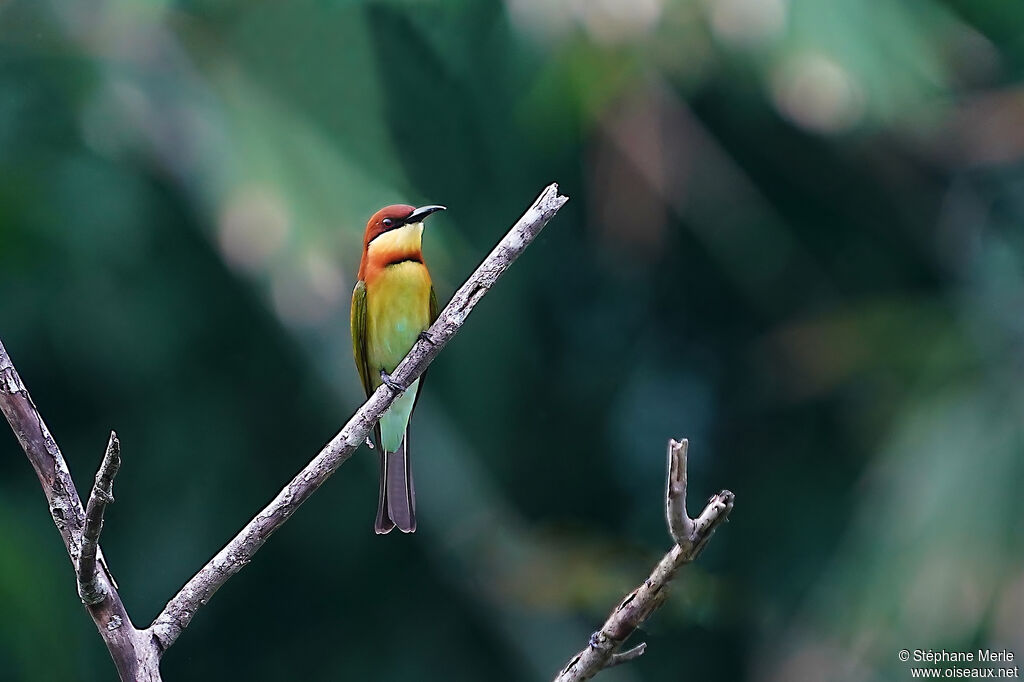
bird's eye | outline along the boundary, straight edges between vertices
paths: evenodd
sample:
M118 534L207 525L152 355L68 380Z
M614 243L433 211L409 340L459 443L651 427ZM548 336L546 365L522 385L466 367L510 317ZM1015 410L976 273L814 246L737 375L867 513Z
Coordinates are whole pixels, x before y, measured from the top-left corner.
M389 228L393 226L394 222L393 220L389 218L385 218L383 221L383 225L386 227L390 227Z

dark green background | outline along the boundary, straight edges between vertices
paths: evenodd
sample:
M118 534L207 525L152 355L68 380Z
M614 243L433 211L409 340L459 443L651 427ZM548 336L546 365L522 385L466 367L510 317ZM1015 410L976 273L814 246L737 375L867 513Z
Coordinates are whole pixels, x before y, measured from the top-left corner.
M548 680L667 548L662 496L666 439L690 437L690 513L722 486L737 492L736 512L643 632L649 653L601 680L909 680L899 649L1007 647L1024 657L1024 172L1024 5L1003 0L614 0L191 2L10 0L0 4L0 336L59 442L81 490L91 481L110 429L119 431L125 456L102 545L134 620L147 624L167 599L335 433L363 399L349 354L348 305L365 218L385 203L444 203L451 210L429 220L424 251L444 301L549 181L572 199L433 365L415 422L420 532L375 537L376 455L362 449L205 608L164 660L166 680ZM76 595L71 569L33 474L12 436L0 434L0 680L112 680L113 667Z

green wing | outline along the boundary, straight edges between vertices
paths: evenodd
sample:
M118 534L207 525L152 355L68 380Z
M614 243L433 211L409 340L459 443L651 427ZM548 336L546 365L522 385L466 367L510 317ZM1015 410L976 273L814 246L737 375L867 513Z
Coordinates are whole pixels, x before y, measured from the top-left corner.
M374 392L371 383L371 375L369 371L367 349L367 297L365 281L358 281L353 291L351 307L351 329L354 358L367 398Z

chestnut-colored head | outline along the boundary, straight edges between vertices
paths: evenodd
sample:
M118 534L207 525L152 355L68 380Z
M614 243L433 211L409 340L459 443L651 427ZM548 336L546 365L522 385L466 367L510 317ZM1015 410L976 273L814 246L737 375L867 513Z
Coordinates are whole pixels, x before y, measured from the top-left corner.
M376 212L369 220L366 227L364 237L364 247L381 234L404 224L407 217L416 209L412 205L394 204L383 208Z
M425 218L435 212L445 210L444 206L430 205L417 208L410 205L396 204L380 209L368 221L364 235L363 251L359 271L359 279L365 279L366 270L376 250L378 260L404 256L405 251L419 251L419 236L422 230L422 223ZM374 241L387 234L387 239L374 245ZM404 238L406 232L410 232L408 238ZM398 249L404 253L397 253Z

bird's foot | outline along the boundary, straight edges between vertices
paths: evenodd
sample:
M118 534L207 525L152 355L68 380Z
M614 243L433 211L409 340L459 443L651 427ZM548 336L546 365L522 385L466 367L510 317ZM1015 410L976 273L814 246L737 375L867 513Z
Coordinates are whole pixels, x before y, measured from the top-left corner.
M437 345L437 343L427 330L419 332L418 339L422 340L432 345Z
M401 393L405 391L407 387L404 387L395 382L387 372L382 369L380 372L380 376L382 383L386 385L396 393Z

